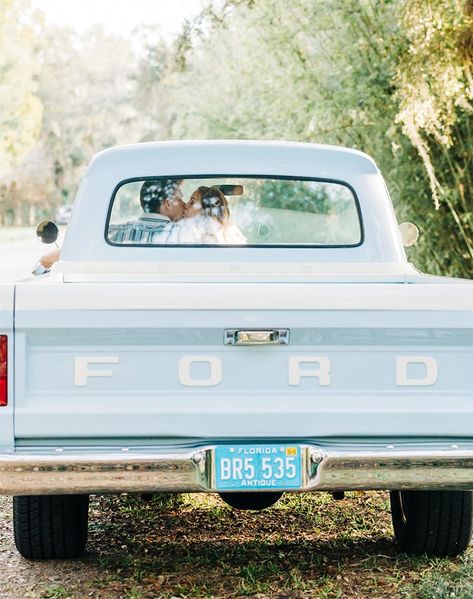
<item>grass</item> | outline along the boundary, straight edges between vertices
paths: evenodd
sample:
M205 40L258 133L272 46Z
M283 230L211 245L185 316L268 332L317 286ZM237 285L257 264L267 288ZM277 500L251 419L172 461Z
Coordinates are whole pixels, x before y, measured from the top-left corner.
M453 560L412 558L399 554L393 540L387 494L371 492L363 494L349 493L344 501L334 501L328 494L286 495L273 508L260 512L233 511L214 495L161 496L148 503L135 496L97 497L92 504L89 550L89 560L97 561L104 574L89 584L101 597L149 598L154 597L287 597L293 599L305 597L338 598L387 597L417 598L473 598L473 558L469 555Z
M473 561L472 556L468 555L463 557L456 563L447 576L440 571L433 569L420 581L415 590L415 595L416 599L473 599Z
M41 594L41 599L71 599L73 596L73 592L65 588L64 586L52 585L44 590Z

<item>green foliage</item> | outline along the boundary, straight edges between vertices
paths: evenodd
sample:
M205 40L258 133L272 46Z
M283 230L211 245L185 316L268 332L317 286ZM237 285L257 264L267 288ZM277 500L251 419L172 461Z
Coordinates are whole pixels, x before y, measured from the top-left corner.
M417 599L473 599L473 565L470 556L466 555L460 559L459 565L453 569L449 575L445 577L445 573L436 569L424 576L420 582L412 588L412 593L408 595Z
M374 156L387 179L399 217L417 222L421 229L421 243L408 254L421 268L434 273L469 276L473 260L472 205L472 112L470 102L473 89L473 30L472 25L473 3L456 0L348 0L331 2L299 0L289 3L267 0L254 3L234 0L215 4L200 16L194 29L188 24L179 50L185 54L185 69L175 80L176 111L172 132L174 137L209 137L291 139L345 145L363 150Z
M265 206L270 208L285 209L304 212L322 214L330 214L335 208L340 212L340 202L344 202L340 197L335 204L331 198L329 186L322 184L314 186L302 181L276 180L268 180L263 182L252 190L252 199L260 206Z
M174 99L169 83L174 65L172 60L173 55L169 46L162 38L155 28L145 25L140 32L140 39L143 49L143 54L141 59L131 75L131 81L133 85L133 93L132 104L137 111L143 128L142 141L153 141L169 138L172 124Z
M134 70L135 60L130 47L118 38L105 34L100 27L95 27L81 37L69 29L49 27L44 33L41 57L42 70L39 82L39 91L44 107L42 137L49 163L48 168L50 180L55 183L51 193L56 194L53 203L61 202L58 190L67 202L72 201L76 187L85 167L96 152L113 145L141 141L145 128L138 118L138 113L132 102L135 92L129 81Z
M197 19L186 22L172 50L153 27L144 27L139 34L142 52L140 61L128 41L115 38L96 28L81 36L65 28L47 28L31 10L29 0L0 0L0 220L21 224L52 213L59 203L70 202L84 167L94 153L109 145L166 138L229 138L286 139L350 146L373 155L387 180L399 218L416 222L421 230L420 243L408 251L409 258L427 272L469 277L473 266L473 0L292 0L209 0Z
M86 166L94 154L108 146L142 141L153 126L148 117L140 115L139 96L137 92L137 59L129 44L121 39L107 34L99 27L94 27L82 36L65 27L44 26L38 21L35 26L42 33L35 38L37 58L33 60L33 49L20 40L24 47L22 51L36 67L34 74L34 88L36 95L33 99L41 108L40 113L29 110L27 117L19 114L17 122L12 120L12 129L18 137L30 124L35 116L36 135L28 134L28 143L23 143L23 153L9 149L10 162L3 161L7 168L0 178L0 221L9 224L32 224L40 217L54 217L55 208L61 203L72 203L77 186ZM15 48L11 50L18 59L11 67L12 76L11 85L17 87L21 77L24 55ZM17 18L25 12L26 0L9 0ZM0 138L8 131L5 124L0 122ZM0 84L0 105L2 89Z
M41 595L41 599L72 599L74 593L61 585L52 585L44 590Z
M401 12L401 20L408 38L408 48L399 61L396 78L399 112L396 121L402 124L404 132L418 152L427 173L431 194L438 212L427 211L423 214L424 232L430 237L424 244L426 251L433 255L436 265L435 271L469 277L473 266L473 230L472 226L473 190L472 168L473 162L471 150L473 142L473 79L472 75L473 3L456 0L410 0L409 9Z
M37 87L36 78L40 66L35 57L35 49L38 42L34 29L34 16L31 11L27 0L0 0L0 178L9 172L34 144L38 137L41 124L42 106L36 94Z

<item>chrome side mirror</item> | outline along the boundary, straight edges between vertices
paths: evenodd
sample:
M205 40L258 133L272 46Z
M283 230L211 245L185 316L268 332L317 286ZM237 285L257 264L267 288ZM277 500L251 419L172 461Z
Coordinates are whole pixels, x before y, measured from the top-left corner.
M418 240L419 236L419 230L417 226L412 223L408 222L402 222L399 226L404 247L410 247L416 244Z
M56 242L59 234L59 230L55 223L51 221L43 221L38 224L36 231L37 237L41 239L42 243L49 244Z

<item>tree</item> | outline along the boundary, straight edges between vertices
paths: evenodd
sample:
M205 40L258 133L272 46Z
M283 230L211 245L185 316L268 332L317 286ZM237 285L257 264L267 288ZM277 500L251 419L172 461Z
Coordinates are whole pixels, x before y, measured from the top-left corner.
M44 41L40 57L42 65L39 91L44 107L43 123L41 137L50 161L53 176L51 193L56 194L53 203L72 201L78 182L86 166L94 154L109 146L140 141L146 127L132 103L134 89L131 77L136 67L136 60L129 43L119 38L105 34L100 27L94 27L81 37L68 28L50 27L44 33Z
M142 141L154 141L162 139L168 139L171 135L174 110L173 106L174 100L170 93L169 76L172 72L174 56L172 50L155 26L143 26L136 32L142 48L141 58L136 69L136 74L131 75L134 85L134 96L132 100L132 104L139 114L145 130Z
M429 271L470 277L473 257L472 214L471 113L473 37L471 0L350 0L327 2L320 0L295 0L289 4L273 0L227 0L212 3L193 24L187 24L180 41L180 64L185 70L175 75L175 114L173 137L246 137L274 139L283 138L347 145L366 151L375 157L387 179L399 216L418 222L423 233L420 244L409 253L421 267Z
M40 132L34 144L10 172L3 192L10 200L3 210L4 220L11 224L32 224L38 216L54 217L55 208L60 204L72 202L77 186L86 166L95 153L109 146L141 141L150 127L147 118L141 115L133 104L135 97L137 60L129 41L105 34L98 26L80 36L69 28L48 26L41 29L41 45L37 48L38 62L41 67L38 77L37 92L43 108Z
M11 168L18 163L38 139L41 124L42 106L37 94L37 78L39 71L39 64L35 57L35 51L38 41L35 31L35 17L31 10L27 0L0 0L0 181L6 176Z
M473 159L471 151L473 140L473 2L456 0L410 0L401 13L401 23L406 32L408 44L398 63L395 81L399 111L396 119L419 154L427 174L431 193L436 210L428 209L423 216L423 228L429 239L429 250L435 253L436 270L471 278L473 267Z

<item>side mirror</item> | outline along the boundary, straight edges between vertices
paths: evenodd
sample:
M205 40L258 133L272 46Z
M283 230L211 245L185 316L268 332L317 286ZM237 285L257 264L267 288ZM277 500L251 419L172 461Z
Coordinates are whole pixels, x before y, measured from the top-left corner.
M53 243L57 240L59 233L58 227L51 221L43 221L38 224L36 231L37 237L39 237L43 243L49 244Z
M412 223L408 222L402 222L399 226L404 247L409 247L414 245L417 243L419 236L419 230L417 226Z

